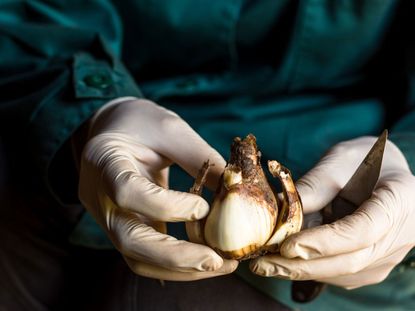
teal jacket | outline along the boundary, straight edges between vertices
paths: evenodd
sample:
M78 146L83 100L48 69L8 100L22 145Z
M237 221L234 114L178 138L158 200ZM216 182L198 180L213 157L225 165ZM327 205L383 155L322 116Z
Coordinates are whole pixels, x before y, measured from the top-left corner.
M337 142L364 135L377 135L386 127L391 129L391 138L403 151L414 172L415 166L415 126L413 69L415 64L413 26L415 11L410 1L353 0L263 0L259 1L239 0L145 0L71 0L2 0L0 4L0 113L1 139L7 150L11 170L16 174L24 172L27 181L19 186L24 195L52 197L61 205L76 204L76 180L70 182L71 173L68 140L74 131L101 106L110 100L122 96L146 97L177 112L205 139L227 158L230 139L252 132L257 136L264 159L278 159L291 169L297 178L313 166L325 151ZM242 267L238 274L265 293L294 307L307 310L415 310L415 273L409 257L381 284L350 291L331 287L314 302L306 305L295 305L289 298L289 282L254 276ZM106 241L86 213L73 234L73 241L98 247ZM187 190L192 181L176 167L171 182L172 189Z

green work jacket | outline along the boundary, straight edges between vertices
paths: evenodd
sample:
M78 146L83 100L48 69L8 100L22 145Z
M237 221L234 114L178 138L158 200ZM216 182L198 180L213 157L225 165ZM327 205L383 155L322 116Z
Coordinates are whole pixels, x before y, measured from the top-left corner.
M25 175L24 182L17 180L22 195L52 198L57 206L79 204L76 197L76 178L72 179L67 142L72 133L100 107L110 100L122 96L144 97L177 112L206 140L226 158L229 154L229 144L233 137L255 133L264 159L277 159L289 167L297 178L310 169L328 148L341 141L364 135L378 135L385 126L391 130L391 139L402 149L413 171L415 167L415 114L412 108L414 97L412 78L415 56L413 52L415 11L410 1L376 0L263 0L259 1L241 0L88 0L1 0L0 5L0 114L1 140L7 153L8 168L17 176ZM301 306L290 300L289 281L254 276L242 265L238 273L259 290L297 309L310 310L415 310L415 271L409 255L382 283L350 291L330 286L316 301ZM93 247L105 247L107 241L90 216L85 213L72 234L72 241ZM178 168L173 168L171 188L187 191L192 180ZM180 228L171 227L177 236L181 237Z

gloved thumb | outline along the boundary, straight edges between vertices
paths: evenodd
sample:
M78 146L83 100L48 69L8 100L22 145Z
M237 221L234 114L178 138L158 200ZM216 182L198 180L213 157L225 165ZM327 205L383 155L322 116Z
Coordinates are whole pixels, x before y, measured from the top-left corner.
M349 153L353 153L352 146L346 146L347 142L335 146L317 163L318 164L296 182L296 186L301 198L305 214L313 213L325 207L328 203L332 201L338 193L345 185L364 158L366 152L358 153L354 152L353 156Z

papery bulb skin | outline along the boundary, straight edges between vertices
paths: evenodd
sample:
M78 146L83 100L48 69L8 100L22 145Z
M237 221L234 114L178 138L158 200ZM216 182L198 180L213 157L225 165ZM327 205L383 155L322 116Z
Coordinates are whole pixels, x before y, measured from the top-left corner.
M266 178L260 163L260 153L257 148L255 137L250 134L245 139L235 138L231 148L230 160L225 169L204 228L204 236L206 243L225 258L243 260L256 257L263 253L263 247L272 235L276 225L278 213L278 205L277 200Z

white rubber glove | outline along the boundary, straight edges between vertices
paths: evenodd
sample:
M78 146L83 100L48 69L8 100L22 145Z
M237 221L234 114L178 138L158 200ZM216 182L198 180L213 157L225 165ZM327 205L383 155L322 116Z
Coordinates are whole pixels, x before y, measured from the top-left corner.
M131 269L139 275L166 280L192 280L206 278L230 273L236 269L237 261L224 260L214 251L206 246L179 240L166 234L166 222L196 220L206 216L209 209L208 203L200 197L192 194L168 190L168 171L171 164L176 163L194 177L204 161L208 159L215 165L209 175L208 182L212 188L217 182L225 164L224 159L199 136L177 115L149 101L130 98L125 98L111 102L98 111L91 121L88 141L84 148L81 161L79 194L82 203L104 229L115 246L123 255Z
M363 203L356 212L333 223L319 226L299 232L286 240L281 247L281 255L270 255L254 260L251 264L251 270L260 275L277 277L295 280L317 280L350 289L381 282L415 245L415 227L413 223L415 216L415 180L401 151L389 140L386 146L380 178L370 199ZM372 137L363 137L336 145L320 162L297 183L306 214L320 210L332 200L349 179L376 140Z

